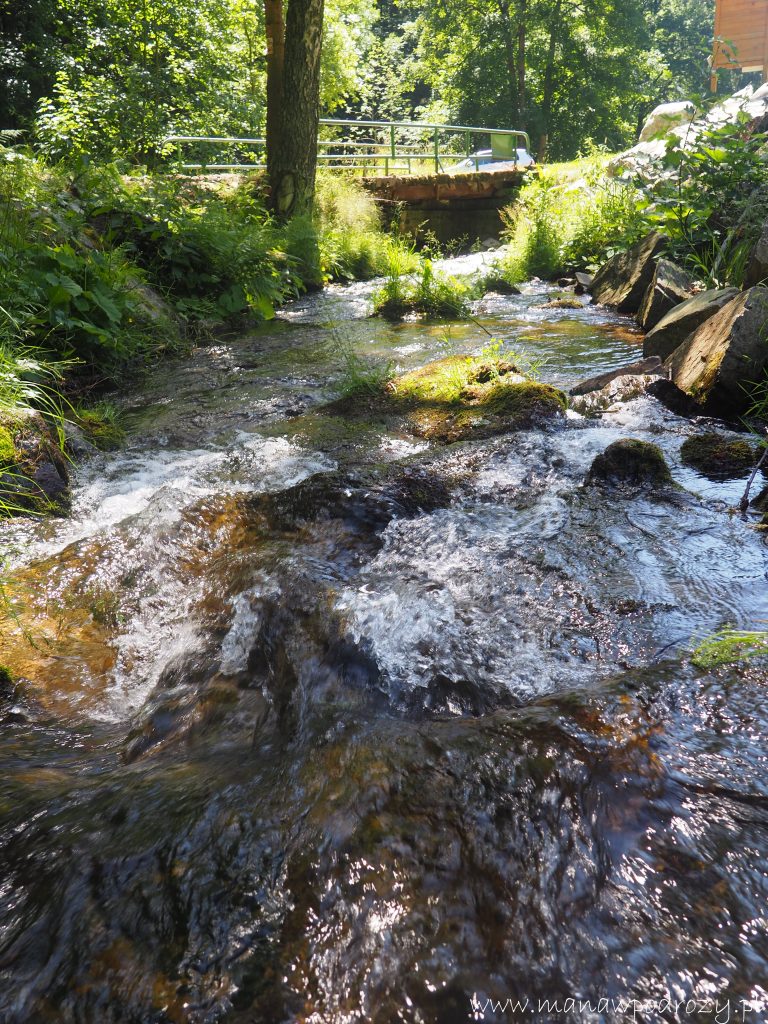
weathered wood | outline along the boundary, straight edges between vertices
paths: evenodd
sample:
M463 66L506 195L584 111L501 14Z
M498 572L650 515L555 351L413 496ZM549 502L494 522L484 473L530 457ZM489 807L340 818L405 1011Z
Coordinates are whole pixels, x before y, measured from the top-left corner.
M762 71L764 80L768 78L768 0L717 0L715 22L715 46L713 62L713 71L726 68L738 68Z

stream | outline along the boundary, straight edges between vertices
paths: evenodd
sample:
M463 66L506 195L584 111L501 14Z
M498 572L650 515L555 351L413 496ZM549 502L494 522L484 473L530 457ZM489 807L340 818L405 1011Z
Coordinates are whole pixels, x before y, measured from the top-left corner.
M695 641L727 624L753 629L768 620L768 546L753 525L732 512L746 481L712 482L681 464L680 446L702 426L677 416L650 397L637 398L588 421L573 414L559 427L440 447L324 408L339 392L344 351L411 369L450 353L480 353L492 332L537 366L541 380L563 387L638 359L642 340L632 322L599 307L544 309L553 289L534 281L518 296L487 295L467 323L390 325L369 317L372 283L336 286L288 305L272 323L198 347L188 357L159 366L122 404L129 437L121 451L96 455L77 468L71 516L3 526L14 575L0 653L22 684L0 692L0 887L0 1020L5 1024L143 1024L539 1021L543 1024L768 1020L768 710L764 665L698 670L689 659ZM679 491L667 496L583 486L593 458L622 436L653 441L663 449ZM445 264L453 273L470 272L482 257L460 257Z

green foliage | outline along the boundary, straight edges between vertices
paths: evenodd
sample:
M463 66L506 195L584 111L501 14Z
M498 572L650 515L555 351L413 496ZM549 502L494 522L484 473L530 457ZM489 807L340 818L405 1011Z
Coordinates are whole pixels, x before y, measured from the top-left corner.
M395 366L393 360L384 360L368 359L360 355L351 343L342 338L336 346L341 366L340 390L343 398L347 399L355 397L368 398L383 394L393 378Z
M81 155L99 159L127 158L133 164L153 166L162 154L164 137L171 134L252 136L264 132L266 78L263 4L245 0L64 0L56 6L51 0L20 0L25 7L33 3L45 8L43 35L32 18L23 30L45 60L45 75L37 74L34 96L17 103L28 123L32 102L37 101L36 135L47 156L71 161ZM360 92L360 53L369 47L376 10L372 0L326 0L321 99L329 111Z
M329 172L321 173L318 177L315 205L315 221L318 234L320 268L324 278L336 280L366 279L387 273L396 243L382 232L379 214L374 201L356 179Z
M79 401L71 410L71 419L83 432L89 441L99 449L108 450L118 447L124 438L125 434L119 411L111 402L104 400L99 400L89 405Z
M731 628L726 628L699 642L691 654L692 663L701 669L708 670L757 658L768 656L768 631L742 631Z
M639 194L633 186L607 178L601 159L582 162L579 167L580 177L573 181L568 168L562 170L551 168L524 188L517 202L503 213L511 246L499 265L501 274L512 285L534 277L552 279L576 269L593 270L617 251L626 248L647 230L639 205Z
M415 274L410 273L414 256L413 250L405 250L396 243L392 243L388 255L388 271L385 284L374 296L374 312L391 319L399 319L410 313L419 314L428 319L453 319L469 315L469 300L478 294L478 286L435 271L431 259L416 256L417 267Z
M671 137L662 172L650 180L644 179L638 182L646 198L645 221L668 234L672 241L673 256L689 265L711 287L742 283L748 257L763 224L768 196L768 136L750 132L748 115L742 115L738 123L709 128L682 140Z

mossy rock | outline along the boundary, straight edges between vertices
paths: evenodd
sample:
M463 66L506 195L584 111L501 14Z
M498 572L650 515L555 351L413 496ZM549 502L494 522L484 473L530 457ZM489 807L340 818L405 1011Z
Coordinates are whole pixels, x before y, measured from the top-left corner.
M612 443L594 460L585 480L586 485L627 485L633 487L668 487L674 483L663 453L659 447L651 443L635 439L621 439Z
M378 394L348 396L326 406L325 413L383 422L392 429L406 431L431 441L449 443L474 438L484 438L512 431L540 427L562 419L567 409L567 397L555 387L527 379L510 360L488 356L468 357L454 356L432 363L393 379Z
M6 414L0 420L0 515L37 514L60 510L68 498L68 473L65 458L40 412L29 409Z
M575 298L556 298L544 304L539 308L546 309L577 310L583 310L584 304Z
M512 362L502 359L481 358L454 357L436 362L397 378L392 384L386 398L390 412L403 415L406 427L418 436L432 441L450 443L467 439L488 437L516 430L533 428L561 418L567 409L567 400L564 394L551 386L526 379Z
M13 435L8 427L0 425L0 473L4 470L12 468L19 464L20 457L16 448Z
M689 437L681 447L682 462L711 480L724 480L740 478L747 475L753 468L758 459L758 450L746 440L729 438L714 432L710 432Z
M503 277L490 274L482 280L482 288L485 293L495 293L503 295L518 295L522 294L520 288Z

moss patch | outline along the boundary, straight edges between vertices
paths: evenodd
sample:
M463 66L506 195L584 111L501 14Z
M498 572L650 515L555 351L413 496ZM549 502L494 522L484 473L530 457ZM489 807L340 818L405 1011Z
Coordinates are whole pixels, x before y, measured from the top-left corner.
M75 422L92 444L102 450L111 450L117 448L124 439L125 433L120 421L118 410L108 402L100 402L91 407L79 406L76 411Z
M634 439L621 439L608 446L605 451L595 458L585 481L587 485L604 484L624 484L636 487L653 486L661 487L671 485L673 480L661 448L648 442Z
M709 432L688 438L681 447L682 462L710 479L717 480L735 479L746 475L754 466L758 458L758 450L746 440L734 440L713 432Z
M559 298L550 301L542 305L540 308L545 309L580 310L584 309L584 305L577 299L573 298Z
M501 358L456 356L444 359L393 379L380 394L366 401L342 399L327 409L336 414L382 420L394 429L402 429L426 439L442 443L492 436L510 431L540 426L562 417L567 408L567 397L555 388L526 378L511 361Z
M17 465L19 461L19 455L16 449L13 435L7 426L0 425L0 471Z
M37 515L59 510L66 501L68 477L64 458L49 429L40 413L28 411L27 415L6 415L0 423L0 517L29 513Z

